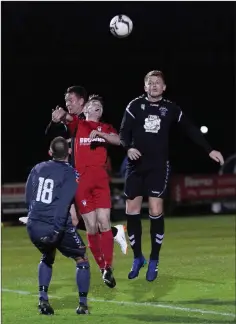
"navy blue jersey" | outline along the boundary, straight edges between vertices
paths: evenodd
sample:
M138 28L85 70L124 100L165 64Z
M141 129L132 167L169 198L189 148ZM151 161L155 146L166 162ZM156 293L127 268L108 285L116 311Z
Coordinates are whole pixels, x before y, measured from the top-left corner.
M78 183L77 182L78 175L69 163L59 161L51 160L37 164L31 171L26 184L26 202L29 210L28 215L30 219L44 222L49 224L54 225L55 230L60 230L67 225L71 224L71 219L69 211L71 204L76 192Z
M131 147L138 149L143 156L136 161L129 161L129 164L142 168L147 168L160 165L165 165L168 158L169 133L173 123L178 124L187 134L193 141L201 146L209 153L212 149L198 128L193 125L178 106L166 99L162 99L156 102L150 102L146 96L140 96L129 103L124 114L120 130L121 143L126 149L133 148Z

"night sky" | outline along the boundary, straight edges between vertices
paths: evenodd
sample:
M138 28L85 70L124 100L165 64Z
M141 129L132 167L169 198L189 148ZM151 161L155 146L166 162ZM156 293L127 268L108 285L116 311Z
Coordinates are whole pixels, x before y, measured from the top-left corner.
M209 131L206 137L213 147L221 151L225 157L235 152L234 57L234 2L73 2L2 2L2 182L24 181L33 165L47 158L48 142L43 133L51 117L51 110L58 104L63 105L65 89L72 85L82 85L91 93L99 93L105 100L105 121L111 123L118 129L126 106L131 100L143 93L143 76L152 69L161 69L166 76L167 88L165 97L176 102L197 126L208 125ZM218 171L218 165L211 161L203 150L195 145L179 131L171 138L170 155L173 172L182 173L211 173ZM109 21L117 14L126 14L133 20L134 28L132 34L127 39L118 39L111 35L109 29ZM113 168L117 171L125 154L122 148L111 148L110 152Z

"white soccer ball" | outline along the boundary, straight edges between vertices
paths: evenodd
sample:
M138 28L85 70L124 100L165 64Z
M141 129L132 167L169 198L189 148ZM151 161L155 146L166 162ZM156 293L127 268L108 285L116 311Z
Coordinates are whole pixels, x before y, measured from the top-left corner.
M111 21L110 22L110 30L113 35L119 38L123 38L129 36L132 31L133 27L133 23L131 19L128 16L124 15L118 15L114 17L113 17Z

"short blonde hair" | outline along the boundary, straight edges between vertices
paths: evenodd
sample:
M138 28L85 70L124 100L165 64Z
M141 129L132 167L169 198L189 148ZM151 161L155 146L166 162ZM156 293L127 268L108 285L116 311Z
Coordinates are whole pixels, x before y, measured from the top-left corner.
M149 77L154 76L156 76L162 78L163 82L165 82L164 76L162 71L158 70L154 70L149 72L148 72L145 77L144 79L144 83L146 83L146 81L147 81Z
M91 101L99 101L103 107L104 103L102 97L98 95L94 94L92 95L90 95L87 102L86 103L84 107L83 113L84 111L85 115L87 113L87 109Z

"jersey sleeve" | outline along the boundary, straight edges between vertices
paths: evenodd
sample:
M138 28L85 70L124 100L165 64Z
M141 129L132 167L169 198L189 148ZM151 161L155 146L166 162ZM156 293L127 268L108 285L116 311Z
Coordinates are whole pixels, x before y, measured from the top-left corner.
M59 136L61 136L65 138L69 138L70 135L66 125L61 122L62 123L54 123L52 120L48 125L45 131L45 134L50 141L56 137Z
M132 131L135 121L136 117L135 110L136 103L131 101L127 107L124 113L121 125L119 134L120 136L121 145L127 150L132 147Z
M108 124L105 126L107 126L106 129L106 133L109 134L118 134L117 131L112 125Z
M73 120L71 122L67 122L65 123L68 129L71 136L74 136L76 130L79 124L80 120L78 116L76 115L71 116L73 117Z
M78 184L78 174L72 167L68 167L68 169L66 172L61 188L61 193L59 196L57 208L55 212L55 218L54 216L55 222L54 227L55 231L59 231L63 229L66 225L68 219L69 209L70 207L76 192Z
M175 109L175 119L178 125L188 136L192 141L202 147L208 154L213 150L212 148L205 138L201 132L189 119L183 112L180 108L181 107L176 106Z

